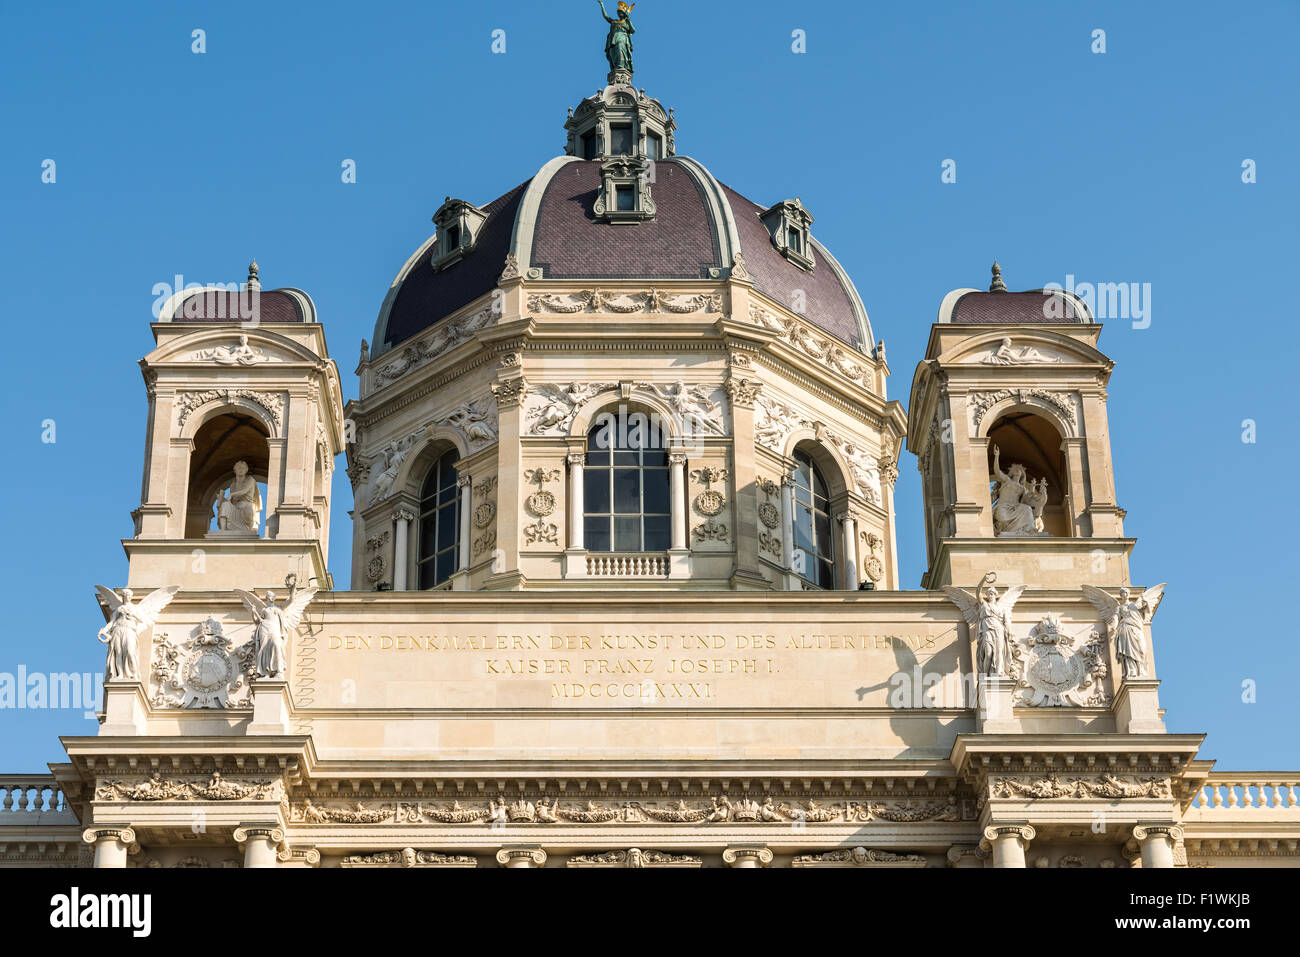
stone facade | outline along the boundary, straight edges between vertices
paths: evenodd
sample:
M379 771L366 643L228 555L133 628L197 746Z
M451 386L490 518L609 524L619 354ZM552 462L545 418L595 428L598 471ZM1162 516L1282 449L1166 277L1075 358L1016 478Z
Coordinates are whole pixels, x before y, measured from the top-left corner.
M905 410L885 393L889 367L848 277L806 230L813 218L797 200L749 205L676 150L674 118L630 87L610 86L568 120L569 152L502 200L481 208L450 198L435 217L440 230L401 270L358 365L359 397L343 405L339 375L307 295L275 289L262 322L177 300L153 327L158 347L141 361L149 402L143 490L124 590L101 589L106 641L134 648L136 664L107 681L100 736L63 738L67 756L48 776L0 777L0 864L116 867L1181 867L1300 865L1300 773L1221 774L1199 752L1203 736L1166 732L1151 626L1166 586L1131 582L1105 412L1112 364L1084 305L1042 293L958 290L944 298ZM591 541L593 433L604 416L651 425L666 472L663 540L636 550ZM610 238L611 259L576 278L533 257L564 220L547 197L576 162L598 165L605 180L590 228ZM928 562L922 590L907 590L898 570L894 489L904 443L921 466ZM678 213L693 195L709 258L692 277L638 256L652 220ZM350 590L335 589L326 569L333 461L345 451L355 504ZM653 137L680 182L638 195L619 218L621 175L643 159ZM637 153L610 159L623 122ZM448 572L429 584L427 562L440 554ZM416 298L456 302L449 313L411 303ZM255 268L244 291L261 293Z

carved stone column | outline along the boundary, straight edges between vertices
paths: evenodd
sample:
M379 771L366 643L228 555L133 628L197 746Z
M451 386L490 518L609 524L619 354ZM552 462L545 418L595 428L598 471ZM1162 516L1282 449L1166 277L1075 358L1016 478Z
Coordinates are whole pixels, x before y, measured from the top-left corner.
M128 853L138 849L135 832L131 827L124 825L102 825L84 829L82 837L84 842L94 847L93 867L98 868L125 868Z
M235 829L234 836L236 843L245 845L244 868L271 868L277 866L278 854L278 846L284 839L284 831L274 824L246 824Z
M569 452L566 457L568 468L568 534L564 560L563 575L567 578L582 578L587 576L586 553L584 542L584 517L585 505L584 500L585 484L584 475L585 451L575 450Z
M546 853L539 845L507 845L498 851L496 858L500 865L507 868L543 868L548 857Z
M846 512L838 516L842 524L843 543L842 552L844 560L844 567L841 574L842 580L842 587L847 590L857 590L859 581L856 546L856 523L851 514Z
M453 590L469 590L469 570L471 562L472 518L472 488L471 475L462 474L457 477L460 498L458 571L452 576Z
M724 387L729 399L733 440L733 453L730 472L732 491L736 564L731 581L733 587L741 590L770 589L772 585L762 571L759 555L758 524L759 495L755 448L754 409L761 385L758 381L733 375L725 380Z
M757 868L769 866L773 859L773 853L767 846L759 844L741 844L727 846L722 853L722 861L731 868Z
M994 868L1024 868L1026 864L1026 849L1036 835L1035 829L1029 824L995 824L985 828L981 848L992 851Z
M787 590L797 587L794 581L793 571L794 561L794 490L795 480L792 474L786 474L781 481L782 546L782 562L787 578L785 586Z
M416 515L405 507L399 507L394 513L395 527L393 569L393 590L398 591L406 590L408 586L408 562L409 524L416 519Z
M685 470L687 456L683 450L673 450L668 454L670 489L671 536L669 577L676 579L688 578L690 573L689 561L690 557L687 539L687 512Z
M1171 823L1146 823L1137 825L1133 829L1133 836L1139 843L1142 864L1142 868L1171 868L1175 867L1174 856L1174 847L1182 836L1182 828Z

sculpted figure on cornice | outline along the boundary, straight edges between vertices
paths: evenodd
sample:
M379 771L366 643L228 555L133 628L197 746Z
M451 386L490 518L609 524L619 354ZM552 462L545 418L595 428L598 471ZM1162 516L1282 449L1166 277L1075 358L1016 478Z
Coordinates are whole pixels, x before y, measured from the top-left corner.
M606 382L586 383L571 382L567 387L548 384L539 384L531 387L531 393L540 400L532 404L527 414L529 435L563 435L569 432L575 415L579 407L596 395L617 388L617 383Z
M249 345L248 335L239 335L238 343L228 346L220 346L197 351L192 358L197 361L210 361L222 365L251 365L271 360L262 350Z
M1011 337L1003 337L998 347L979 360L982 364L997 365L1018 365L1060 363L1063 359L1044 354L1029 344L1018 348L1014 347Z
M1015 604L1025 589L1025 585L1008 587L1000 597L991 583L995 578L991 573L984 577L974 594L956 586L944 586L943 590L957 606L975 634L977 645L976 661L978 674L988 676L1009 676L1010 644L1012 640L1011 614ZM986 580L991 584L984 588Z
M287 664L287 644L289 637L296 629L308 604L319 589L310 587L302 590L291 589L291 594L283 605L276 604L274 591L265 591L264 600L243 589L234 589L252 616L255 627L255 641L256 653L254 675L267 678L282 678Z
M1141 678L1147 675L1147 656L1144 629L1151 621L1162 599L1166 584L1162 583L1146 590L1134 599L1129 588L1120 588L1118 601L1099 588L1089 585L1081 586L1085 595L1101 615L1107 632L1111 636L1124 678Z
M97 639L108 646L105 673L106 680L139 680L138 659L139 635L153 625L158 616L179 590L179 586L165 586L155 590L138 603L133 602L133 593L128 587L116 592L101 585L95 585L99 598L110 613L109 619L97 634Z

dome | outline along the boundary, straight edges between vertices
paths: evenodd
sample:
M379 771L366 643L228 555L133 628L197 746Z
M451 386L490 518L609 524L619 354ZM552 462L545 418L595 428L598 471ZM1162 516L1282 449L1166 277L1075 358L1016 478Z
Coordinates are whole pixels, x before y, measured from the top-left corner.
M413 254L392 283L375 327L373 354L378 355L415 336L495 288L509 256L528 280L692 280L725 278L740 255L758 293L806 317L809 322L862 352L872 353L874 341L865 308L847 275L825 247L808 234L810 255L802 266L777 247L766 219L773 210L753 202L716 180L702 164L686 156L670 155L653 164L653 214L634 223L607 221L595 209L602 185L602 161L563 155L548 162L530 179L481 208L450 198L434 220L445 224L455 218L448 208L472 222L472 244L447 263L436 232ZM802 209L797 200L781 204Z

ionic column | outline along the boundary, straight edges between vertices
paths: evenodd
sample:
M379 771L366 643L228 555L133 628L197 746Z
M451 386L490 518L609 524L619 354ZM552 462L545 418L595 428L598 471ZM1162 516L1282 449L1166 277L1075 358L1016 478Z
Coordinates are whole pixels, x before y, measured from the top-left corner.
M1035 829L1029 824L1008 824L1006 825L991 825L985 828L981 848L991 849L994 868L1026 868L1025 851L1036 835Z
M773 859L773 853L766 845L748 844L744 845L731 845L725 848L722 854L722 861L731 868L754 868L767 867Z
M946 854L947 866L953 868L984 868L984 860L989 856L987 852L974 845L954 845L948 849Z
M547 853L538 845L514 845L501 848L496 855L496 859L501 866L508 868L539 868L544 866L547 859Z
M459 475L457 481L460 492L460 536L458 570L465 571L469 569L471 557L471 522L472 518L471 511L472 494L471 477L467 475Z
M856 523L852 515L846 512L839 516L842 524L844 568L841 574L843 586L846 590L857 590L859 584L856 547Z
M136 834L131 827L123 825L107 825L88 828L83 831L82 837L84 842L94 847L93 867L98 868L125 868L129 851L136 843Z
M669 454L670 474L671 546L672 550L682 550L687 548L686 528L685 481L685 472L686 456L684 452L674 451Z
M402 591L407 589L408 553L408 531L410 522L415 521L416 515L408 509L401 507L394 511L395 528L393 568L393 590Z
M245 844L244 868L272 868L277 866L278 846L284 839L284 831L272 824L253 824L237 827L234 832L235 843Z
M1174 868L1174 846L1182 835L1182 829L1176 825L1165 823L1137 824L1133 829L1133 836L1139 843L1142 864L1142 868Z
M585 452L570 452L566 458L569 468L569 526L568 549L581 549L585 546L583 542L584 520L584 472Z
M794 558L794 488L795 480L791 474L786 474L781 481L782 544L782 558L783 566L788 574L793 572Z

